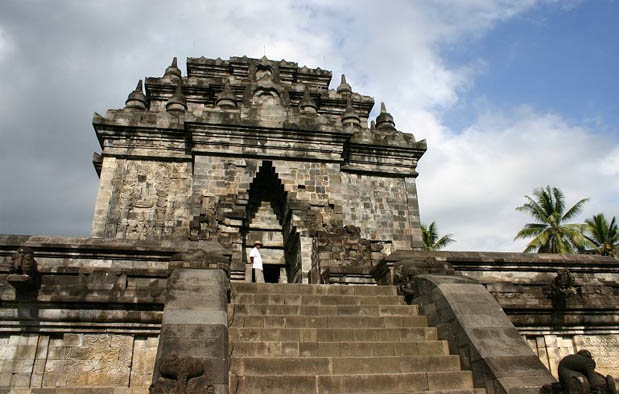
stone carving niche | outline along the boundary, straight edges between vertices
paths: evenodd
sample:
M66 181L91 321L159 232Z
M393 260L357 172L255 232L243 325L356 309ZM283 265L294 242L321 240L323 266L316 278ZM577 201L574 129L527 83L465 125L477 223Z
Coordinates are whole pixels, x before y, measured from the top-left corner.
M30 247L21 246L14 254L12 263L10 267L10 273L7 277L7 281L16 287L25 287L30 288L36 286L36 281L37 267L33 251Z
M279 93L274 89L261 87L256 90L253 95L252 104L257 107L258 118L263 125L275 127L280 125L286 118L287 114L285 109L282 105Z
M567 300L569 297L577 295L579 292L580 288L576 283L574 275L566 268L565 268L558 271L556 276L552 281L546 292L552 302L554 308L565 309Z

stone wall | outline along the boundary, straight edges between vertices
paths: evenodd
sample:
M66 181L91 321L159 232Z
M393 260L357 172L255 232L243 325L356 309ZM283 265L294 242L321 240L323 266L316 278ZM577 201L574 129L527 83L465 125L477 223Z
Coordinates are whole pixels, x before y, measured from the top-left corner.
M205 156L200 156L195 159L193 182L193 201L200 201L199 210L194 210L203 227L201 234L206 239L215 239L233 250L232 270L243 271L248 258L246 253L258 236L242 236L254 227L253 220L257 208L252 211L252 201L257 199L256 208L264 203L270 204L280 223L282 248L295 249L287 245L287 240L296 240L295 234L302 237L312 237L316 230L350 225L361 229L361 237L406 248L410 247L413 224L418 220L411 216L411 211L407 201L410 185L402 178L385 178L341 172L338 164L329 163L273 161ZM312 256L289 254L288 266L293 266L298 257L308 262ZM269 247L281 247L273 244L271 230L269 239L259 239L266 245L265 254L269 253ZM292 269L291 280L296 276ZM259 182L259 178L269 178Z
M183 162L161 162L153 161L104 158L103 163L102 176L105 182L101 182L93 227L93 236L108 238L143 239L155 240L177 238L188 239L191 204L191 165Z
M209 234L204 236L226 244L233 250L233 270L243 270L241 263L249 260L244 254L256 239L243 239L241 233L252 226L248 205L257 194L262 202L268 202L276 210L283 230L292 228L301 236L311 236L317 230L351 225L360 229L362 238L377 242L390 243L394 248L410 248L413 230L418 222L416 207L409 206L407 196L412 192L413 184L402 178L386 178L340 171L339 165L331 163L291 162L278 160L266 161L248 159L196 156L193 185L194 201L201 201L199 214L203 217L202 221L209 224ZM272 183L257 185L256 180L268 166ZM294 235L285 232L282 237L284 245L287 239L294 239ZM264 239L262 243L271 244L270 240ZM304 255L302 259L309 260L310 256Z
M122 393L146 393L151 381L161 327L168 277L175 268L214 268L224 273L230 257L219 245L202 241L178 243L130 240L111 240L55 237L0 236L0 389L0 393L6 387L12 387L11 392L29 393L30 389L63 387L67 389L81 387L107 387L126 388ZM28 259L18 249L28 248L32 252L33 269L17 263Z
M88 387L127 387L142 389L145 394L151 382L158 341L156 336L147 337L130 335L70 333L46 334L31 334L0 335L0 387L25 388Z
M349 225L344 227L327 229L322 231L318 231L313 239L312 260L311 283L363 283L372 284L372 280L360 280L367 275L376 264L383 259L385 255L390 253L392 246L391 242L371 241L361 237L361 228Z
M339 200L344 202L343 207L344 224L360 227L362 237L371 240L392 242L394 250L411 248L413 228L418 227L419 219L418 214L412 213L416 209L409 207L408 196L416 196L413 190L409 188L405 178L392 178L353 173L342 173L342 193Z

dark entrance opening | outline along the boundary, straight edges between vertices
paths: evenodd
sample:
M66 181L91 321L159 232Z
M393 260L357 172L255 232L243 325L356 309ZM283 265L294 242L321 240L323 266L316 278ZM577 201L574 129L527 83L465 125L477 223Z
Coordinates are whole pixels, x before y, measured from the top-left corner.
M264 274L264 278L266 283L278 283L279 281L280 269L281 265L269 264L263 264Z
M300 268L299 244L296 229L291 222L291 214L288 208L287 194L281 181L271 161L263 161L260 167L249 187L247 211L243 234L246 255L257 240L264 246L260 250L263 261L263 271L265 278L265 282L278 283L288 283L293 281Z

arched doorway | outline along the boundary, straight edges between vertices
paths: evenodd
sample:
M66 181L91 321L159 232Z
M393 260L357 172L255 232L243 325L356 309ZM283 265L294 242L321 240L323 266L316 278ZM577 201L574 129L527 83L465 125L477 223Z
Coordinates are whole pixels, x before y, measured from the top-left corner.
M300 268L299 245L299 239L296 233L296 229L290 225L290 219L287 195L271 161L264 161L260 167L255 177L250 185L246 219L243 228L243 237L244 251L249 262L249 252L257 240L261 241L263 245L260 251L263 261L265 281L273 283L286 283L291 282ZM246 275L251 275L251 271L247 270Z

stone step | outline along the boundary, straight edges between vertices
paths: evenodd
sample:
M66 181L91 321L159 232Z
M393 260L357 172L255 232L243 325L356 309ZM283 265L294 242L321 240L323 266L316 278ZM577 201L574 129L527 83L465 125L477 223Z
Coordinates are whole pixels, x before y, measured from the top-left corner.
M396 316L379 317L371 316L243 316L229 315L229 327L257 328L356 328L360 327L369 328L389 328L412 327L427 327L427 318L424 316L408 316L404 317Z
M437 340L437 331L435 327L413 327L391 328L250 328L230 327L228 334L230 343L238 341L253 342L257 341L308 342L398 342L403 341L412 342L430 340Z
M329 306L336 305L407 305L402 297L394 295L378 295L374 296L354 295L296 294L259 294L245 293L233 291L231 303L235 304L248 305L256 304L261 305L306 305L304 306L319 305ZM237 285L233 283L232 285L233 289ZM278 285L268 285L272 287ZM336 286L340 288L346 286Z
M74 386L72 387L25 388L11 387L13 388L0 387L0 394L149 394L149 386L139 387L130 387L102 386L98 387L86 386Z
M411 393L389 393L392 394L486 394L486 390L482 388L472 388L474 389L452 390L441 390L423 391L419 391Z
M380 394L486 394L486 389L478 389L472 388L474 389L453 390L455 389L447 390L440 390L422 391L408 392L410 391L404 392L386 392L380 391ZM346 393L349 394L363 394L361 393ZM311 393L314 394L314 392Z
M427 318L419 315L417 305L406 305L393 286L324 285L232 283L232 302L228 305L230 368L230 393L241 393L318 393L448 394L486 394L473 388L471 371L460 371L460 358L456 355L449 355L449 347L446 341L438 341L436 327L427 327Z
M229 350L232 357L352 357L375 356L408 356L431 355L449 355L449 349L446 341L432 341L391 342L287 342L273 341L251 342L235 342Z
M456 355L427 356L399 356L377 357L259 357L255 358L245 357L231 359L230 372L239 375L273 375L277 374L298 376L302 375L361 374L404 373L438 371L460 371L460 358Z
M295 316L299 315L310 316L373 316L377 317L390 316L403 316L405 317L418 315L418 305L283 305L277 304L273 305L263 304L251 305L253 304L228 304L228 316L243 316L252 315L256 316L275 315L284 315Z
M340 393L400 393L423 392L427 394L435 391L454 394L473 389L471 371L449 371L444 372L391 373L387 374L369 374L321 375L309 376L305 375L289 376L274 375L266 376L257 376L253 375L237 376L231 374L230 381L230 392L240 394L258 394L262 393L275 394Z
M237 282L231 284L232 293L271 294L322 295L345 295L368 296L397 296L397 290L395 286L375 286L353 285L327 285L305 284L282 284L260 283Z

